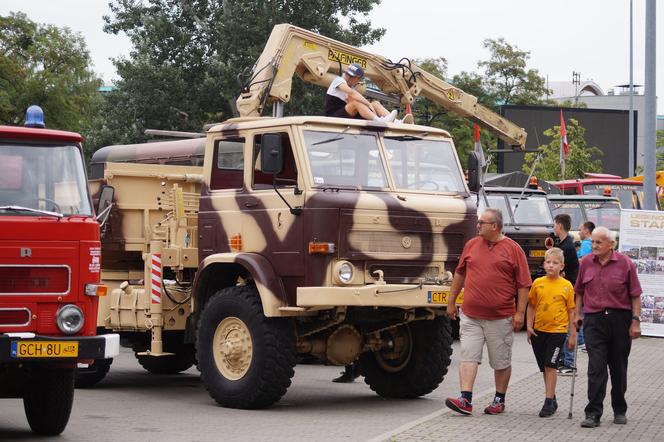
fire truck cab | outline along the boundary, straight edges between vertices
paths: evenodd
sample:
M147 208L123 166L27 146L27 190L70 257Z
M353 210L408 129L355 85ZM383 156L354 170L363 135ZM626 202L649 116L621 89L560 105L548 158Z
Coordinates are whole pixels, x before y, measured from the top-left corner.
M99 284L101 251L99 225L95 217L87 185L81 144L82 138L79 134L44 128L41 108L32 105L26 117L26 127L0 126L0 398L22 398L28 422L34 432L45 435L56 435L63 431L69 419L74 393L74 375L77 363L117 355L119 351L119 335L96 336L97 297L105 294L105 287Z

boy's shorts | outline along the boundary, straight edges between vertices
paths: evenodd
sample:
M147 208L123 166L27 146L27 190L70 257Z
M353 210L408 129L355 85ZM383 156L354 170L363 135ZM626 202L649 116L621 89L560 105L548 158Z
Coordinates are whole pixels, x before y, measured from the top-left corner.
M460 317L461 362L475 362L481 365L482 359L483 348L486 342L489 359L489 364L493 369L498 370L506 369L511 366L512 347L513 341L512 317L505 318L494 320L488 320L474 319L467 316L461 310Z
M559 356L560 356L566 337L566 333L554 333L544 332L536 330L535 332L537 336L531 336L531 342L533 349L540 371L544 372L544 367L557 368Z

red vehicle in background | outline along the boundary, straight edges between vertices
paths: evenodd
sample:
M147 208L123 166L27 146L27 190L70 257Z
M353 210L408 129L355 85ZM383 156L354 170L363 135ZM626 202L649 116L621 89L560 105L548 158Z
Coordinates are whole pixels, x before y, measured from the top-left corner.
M42 435L57 435L67 426L74 396L74 377L77 364L115 356L119 351L119 335L96 336L96 327L98 296L105 294L105 287L100 284L100 228L94 214L87 184L80 134L44 129L42 109L31 105L26 116L26 127L0 126L0 398L22 398L27 419L32 430Z
M562 194L569 195L598 195L619 198L622 209L643 209L644 194L643 183L636 181L622 178L616 175L595 173L586 173L584 179L577 179L553 182L552 183Z

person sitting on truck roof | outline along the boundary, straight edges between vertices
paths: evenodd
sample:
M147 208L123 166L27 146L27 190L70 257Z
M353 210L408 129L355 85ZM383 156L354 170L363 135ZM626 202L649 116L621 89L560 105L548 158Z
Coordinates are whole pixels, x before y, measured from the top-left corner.
M357 63L352 63L341 76L335 78L330 85L327 91L325 106L325 115L330 117L351 118L362 118L368 120L375 120L389 122L395 121L398 112L396 109L390 112L386 110L384 106L377 101L369 102L364 96L354 89L364 76L364 69ZM412 114L409 118L404 118L405 121L399 122L412 122Z

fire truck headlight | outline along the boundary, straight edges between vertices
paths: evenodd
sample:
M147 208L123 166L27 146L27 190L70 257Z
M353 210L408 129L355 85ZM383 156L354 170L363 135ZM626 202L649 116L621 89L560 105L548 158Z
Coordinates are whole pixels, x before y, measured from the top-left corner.
M337 283L348 284L352 281L353 277L353 268L352 264L346 261L341 261L336 264L333 273L333 275L337 281Z
M56 315L56 322L59 329L65 334L72 335L81 330L84 324L84 316L82 310L78 307L69 303L59 309Z

